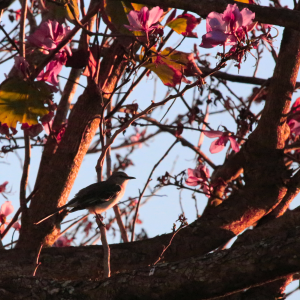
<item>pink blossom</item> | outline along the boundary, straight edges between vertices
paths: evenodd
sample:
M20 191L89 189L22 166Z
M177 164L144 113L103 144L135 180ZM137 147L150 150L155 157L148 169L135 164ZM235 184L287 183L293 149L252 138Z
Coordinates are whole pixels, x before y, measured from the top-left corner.
M72 239L69 239L65 236L60 236L53 245L55 247L67 247L71 246Z
M130 24L131 25L124 25L128 30L133 31L142 31L146 33L146 34L148 38L148 33L157 28L158 28L159 24L158 23L163 13L163 9L162 9L158 6L156 6L149 11L147 7L143 7L140 11L135 11L133 10L128 13L127 17Z
M2 233L4 230L4 225L9 223L10 222L6 219L8 215L10 215L13 211L14 209L11 203L11 201L5 201L4 204L2 204L0 211L0 232Z
M50 83L55 86L57 86L59 82L58 78L57 77L60 72L65 64L67 60L67 56L65 52L55 55L56 59L47 64L45 73L43 69L37 77L37 80L46 81Z
M210 131L203 131L203 132L207 137L212 138L218 137L218 139L212 142L212 143L209 150L210 150L211 153L217 153L223 150L226 145L228 141L230 141L232 149L236 152L239 152L239 146L236 140L236 138L231 132L227 132L217 131L212 130Z
M11 226L16 230L20 230L21 228L21 226L19 222L18 221L16 222Z
M136 134L131 136L130 139L132 143L134 143L140 141L140 139L144 138L144 137L146 133L146 129L145 129L141 132L140 133L138 128L134 128L136 133ZM139 146L142 147L142 146L141 142Z
M202 164L200 164L196 169L192 169L188 168L188 177L186 180L186 184L190 186L195 186L200 185L200 189L203 189L204 193L209 194L210 190L208 183L208 179L210 175L209 172L208 168Z
M252 30L256 24L251 21L255 18L255 13L246 8L240 11L236 4L229 4L223 14L220 14L216 12L212 12L207 16L206 21L206 27L207 33L202 36L202 42L199 46L206 48L211 48L221 44L224 45L233 45L240 41L244 39L246 32Z
M34 33L27 37L27 40L32 44L38 47L43 49L43 54L48 54L50 50L54 50L57 46L65 37L70 31L69 27L64 27L64 26L60 24L55 20L53 21L49 20L47 21L42 23L39 27ZM70 54L68 55L72 55L70 48L66 45L63 49L64 49Z
M300 135L300 122L296 121L295 119L291 119L288 123L289 128L290 126L290 131L291 135L293 132L296 136Z
M6 186L8 183L8 181L6 181L1 185L0 186L0 193L6 192Z
M27 37L27 40L32 44L42 49L44 54L49 54L49 50L56 49L59 44L71 30L67 26L67 28L60 24L56 21L49 21L42 23L38 29L34 33ZM46 71L41 71L37 78L37 80L47 81L55 86L59 85L57 75L61 72L62 66L66 64L67 58L67 52L71 57L72 53L70 48L67 44L56 54L54 60L48 63L46 67Z

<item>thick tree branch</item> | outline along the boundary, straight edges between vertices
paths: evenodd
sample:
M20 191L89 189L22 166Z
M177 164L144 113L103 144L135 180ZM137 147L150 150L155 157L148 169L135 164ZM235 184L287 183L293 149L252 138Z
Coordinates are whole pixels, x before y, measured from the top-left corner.
M129 273L116 275L103 281L73 281L61 282L39 278L25 277L17 278L5 277L0 280L0 296L15 299L32 299L33 295L40 294L57 299L98 299L101 294L101 300L146 299L187 299L191 300L210 299L234 293L272 281L277 280L300 271L300 229L299 222L297 227L286 232L284 236L273 236L254 244L216 252L208 255L195 257L171 263L162 263L155 266L154 272L150 272L151 267L142 268Z
M292 28L299 31L300 29L299 23L300 15L300 11L294 11L289 9L269 7L257 5L250 5L228 0L214 0L210 1L204 0L196 0L198 1L190 0L183 1L179 0L164 0L163 2L160 0L139 0L139 3L151 6L160 6L176 8L194 12L202 17L206 17L209 13L213 11L223 13L229 3L232 4L237 4L240 9L247 7L249 9L255 13L255 21L263 23L271 24L286 27ZM112 0L115 1L122 1L120 0Z

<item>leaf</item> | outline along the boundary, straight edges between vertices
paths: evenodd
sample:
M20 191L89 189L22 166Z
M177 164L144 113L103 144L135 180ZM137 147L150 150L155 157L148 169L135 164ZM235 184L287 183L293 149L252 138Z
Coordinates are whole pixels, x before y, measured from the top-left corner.
M184 15L180 15L176 18L166 24L168 26L173 29L173 30L179 34L182 34L183 36L197 38L197 33L193 32L192 32L197 25L201 22L201 18L195 18L193 15L189 14L182 14Z
M166 86L175 87L175 85L180 83L182 79L182 73L178 70L173 67L173 66L165 64L165 63L161 61L157 63L150 63L144 64L144 68L145 67L154 72L162 81Z
M16 77L14 78L10 78L4 81L0 86L0 123L6 123L8 127L16 127L17 122L26 123L29 125L33 125L38 123L38 117L46 115L50 111L45 107L45 103L52 97L52 95L48 86L45 82L38 82L30 83L22 80L22 79Z
M112 32L116 32L117 31L124 34L128 35L132 35L132 34L129 30L124 27L124 25L129 25L129 24L126 13L133 9L130 3L126 1L122 2L109 0L103 0L102 3L102 16L105 23Z
M174 50L170 47L166 47L161 53L154 57L152 57L152 61L145 64L143 66L149 69L158 75L164 84L168 86L173 87L183 81L186 83L190 83L185 77L184 75L189 76L197 76L201 75L201 72L197 66L194 60L193 54Z
M54 19L61 23L65 22L65 18L66 19L70 22L76 25L75 19L73 15L73 12L77 18L78 20L80 16L79 11L77 0L63 1L65 0L58 0L57 3L56 3L52 1L46 1L46 6L49 11L50 16L51 14L51 19L55 18Z

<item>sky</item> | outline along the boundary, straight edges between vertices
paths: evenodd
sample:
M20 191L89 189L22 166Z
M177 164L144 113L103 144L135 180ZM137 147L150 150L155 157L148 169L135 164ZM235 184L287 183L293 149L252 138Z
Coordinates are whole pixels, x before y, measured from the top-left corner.
M139 217L143 223L136 225L136 234L144 227L149 237L152 237L169 232L181 212L180 203L180 193L176 187L171 186L162 188L158 193L164 197L153 197L146 205L141 207ZM123 199L138 196L145 184L154 164L159 160L176 138L167 133L162 133L151 140L141 147L137 149L132 157L134 165L127 169L125 173L138 179L129 182ZM7 196L17 210L19 206L19 189L21 174L21 167L23 159L23 150L18 150L17 153L9 153L0 159L0 184L5 181L9 182L8 188L11 192ZM167 171L169 172L173 169L173 175L187 169L196 167L195 153L188 148L177 144L154 172L150 186L153 188L158 183L156 179ZM146 108L154 99L153 90L156 83L156 90L155 101L157 102L163 99L167 91L166 87L152 75L141 83L128 98L126 104L134 102L138 103L140 109ZM92 183L96 182L95 166L100 153L86 156L83 162L70 195L69 200L81 189ZM193 222L196 218L195 202L191 197L191 192L183 190L181 194L182 207L189 223ZM230 131L236 132L236 125L228 114L210 115L208 122L215 131L219 125L226 126ZM274 61L270 54L265 51L264 58L258 68L257 77L266 79L272 76L274 65ZM42 149L41 147L34 147L32 151L32 156L29 179L29 187L33 188L37 173ZM225 69L228 73L253 76L255 60L252 56L248 55L247 61L242 63L241 71L232 66ZM201 37L205 32L205 19L197 28L199 39L186 39L177 50L191 52L195 42L198 46L201 42ZM211 154L208 149L213 140L205 137L201 150L216 164L222 164L225 158L225 150L217 154ZM186 113L186 108L178 98L164 119L171 123L178 113ZM229 83L230 88L239 96L247 99L254 86ZM214 57L218 51L222 51L221 47L217 47L212 50L198 47L200 54L211 53L211 67L215 66L217 61ZM195 145L197 144L199 137L199 132L184 130L182 136ZM200 215L207 202L207 198L203 195L197 194L197 201L198 208ZM4 73L8 73L12 65L12 60L1 65L0 82L4 80ZM153 116L157 119L161 119L169 107L169 104L156 110ZM180 35L174 34L167 46L175 47L181 40ZM278 53L283 28L278 27L279 35L274 43L275 49ZM123 157L128 150L122 150L112 151L113 165L116 161L115 155L120 153ZM108 232L108 243L120 243L119 237L113 238L112 234ZM83 88L79 86L74 98L74 103L79 95L83 93ZM298 206L300 201L299 195L291 204L291 208ZM287 293L298 285L298 280L287 287ZM130 128L125 132L125 138L134 134L134 129ZM12 26L5 16L2 21L8 29ZM124 140L124 136L120 135L117 139L115 145L121 144ZM299 298L300 292L298 291L288 298L294 300ZM8 234L2 243L6 244L11 241L12 235ZM254 112L259 112L263 106L255 103ZM68 77L69 68L64 68L61 75ZM200 100L206 100L208 91L204 90ZM192 99L192 90L185 94L186 99ZM225 95L230 95L226 88L221 88L221 92ZM218 110L212 103L209 108L211 112ZM67 216L71 220L76 216L85 213L79 213ZM293 101L300 96L299 91L293 95ZM156 128L150 127L146 134L156 131ZM86 86L86 78L81 78L80 83ZM106 213L106 218L114 214L111 210ZM60 79L62 88L65 83L65 79ZM15 3L11 8L17 8L19 4ZM0 196L0 205L5 199ZM281 1L290 5L292 1ZM269 1L261 1L262 6ZM14 239L19 236L16 232ZM54 98L58 101L59 95ZM205 111L205 105L201 108ZM88 219L93 220L92 215ZM274 29L271 34L275 35Z

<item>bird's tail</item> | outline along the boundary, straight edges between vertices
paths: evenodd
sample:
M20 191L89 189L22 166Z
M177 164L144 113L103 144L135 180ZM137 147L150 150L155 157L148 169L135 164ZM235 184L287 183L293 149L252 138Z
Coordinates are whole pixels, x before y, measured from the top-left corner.
M37 225L41 223L47 219L51 217L63 209L67 207L67 205L65 205L63 206L58 208L51 214L42 219L35 223L33 224Z

